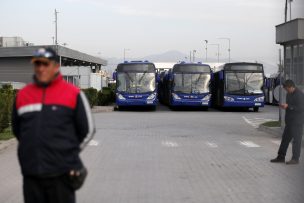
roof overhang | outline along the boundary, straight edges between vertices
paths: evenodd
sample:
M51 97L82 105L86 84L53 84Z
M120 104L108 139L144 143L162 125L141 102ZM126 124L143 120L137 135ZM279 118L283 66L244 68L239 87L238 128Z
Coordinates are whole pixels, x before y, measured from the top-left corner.
M35 51L36 50L41 47L50 47L54 49L58 52L58 55L66 59L73 60L86 63L87 64L97 65L102 66L106 66L108 62L104 59L90 55L71 49L66 47L53 45L45 45L43 46L36 46L16 47L0 47L0 58L6 58L13 57L11 58L18 57L32 57L32 56Z
M304 43L304 20L303 18L299 18L276 26L276 42L277 44L286 45L298 44L299 43Z

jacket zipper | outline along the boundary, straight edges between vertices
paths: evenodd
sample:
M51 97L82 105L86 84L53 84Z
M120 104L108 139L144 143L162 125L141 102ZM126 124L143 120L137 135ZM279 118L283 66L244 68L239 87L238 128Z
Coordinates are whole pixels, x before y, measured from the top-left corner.
M41 163L41 156L40 152L39 147L44 147L40 145L42 144L41 141L41 128L42 128L41 124L43 116L43 112L45 100L46 91L46 87L43 87L42 97L41 102L41 110L39 114L38 115L38 121L36 131L36 135L38 142L40 146L36 146L38 150L37 153L38 159L38 163ZM41 165L42 164L38 164L38 173L39 175L42 170Z

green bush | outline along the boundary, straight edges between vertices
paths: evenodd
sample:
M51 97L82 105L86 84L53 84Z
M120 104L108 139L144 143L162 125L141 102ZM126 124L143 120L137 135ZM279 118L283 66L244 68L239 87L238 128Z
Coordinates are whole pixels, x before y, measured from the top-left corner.
M108 87L104 87L103 89L102 87L102 91L99 91L98 94L98 105L101 106L106 106L111 104L115 102L115 93L112 89Z
M0 133L2 132L10 126L11 117L12 109L16 92L12 87L11 85L3 85L1 89L0 90Z
M85 93L85 94L88 100L91 107L92 107L97 104L97 95L98 97L97 93L98 93L96 89L92 88L89 88L81 90Z
M113 89L109 87L105 87L100 91L95 90L97 89L91 88L81 90L85 93L85 94L89 101L91 107L96 106L94 105L102 106L106 106L111 104L115 102L115 93Z

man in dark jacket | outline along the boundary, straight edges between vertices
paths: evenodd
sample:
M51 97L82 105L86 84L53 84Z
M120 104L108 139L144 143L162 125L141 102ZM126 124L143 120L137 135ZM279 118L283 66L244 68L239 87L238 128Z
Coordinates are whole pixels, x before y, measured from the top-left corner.
M283 135L281 144L278 153L278 157L270 161L276 163L285 162L285 157L289 144L293 139L292 151L293 155L291 160L285 163L288 164L298 164L301 152L301 145L303 133L304 113L304 95L302 91L297 88L292 80L288 80L284 82L284 87L287 92L287 96L286 98L287 104L280 104L280 107L286 111L285 121L286 125Z
M12 121L13 131L19 143L18 148L18 156L21 167L23 177L23 190L25 203L75 203L75 187L73 187L72 180L81 174L84 168L81 160L79 154L82 148L92 137L95 131L90 109L88 102L83 93L76 87L64 81L60 72L59 57L53 49L49 48L40 48L34 55L32 61L34 68L34 82L23 88L17 95L13 110Z

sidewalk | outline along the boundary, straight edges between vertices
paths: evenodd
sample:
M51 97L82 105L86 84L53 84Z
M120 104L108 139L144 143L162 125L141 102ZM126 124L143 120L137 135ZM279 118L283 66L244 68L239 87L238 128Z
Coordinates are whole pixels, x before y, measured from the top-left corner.
M12 145L16 144L17 142L15 138L12 138L14 139L0 141L0 152L6 149Z
M94 106L92 109L92 113L96 113L109 112L113 112L114 110L114 106Z

